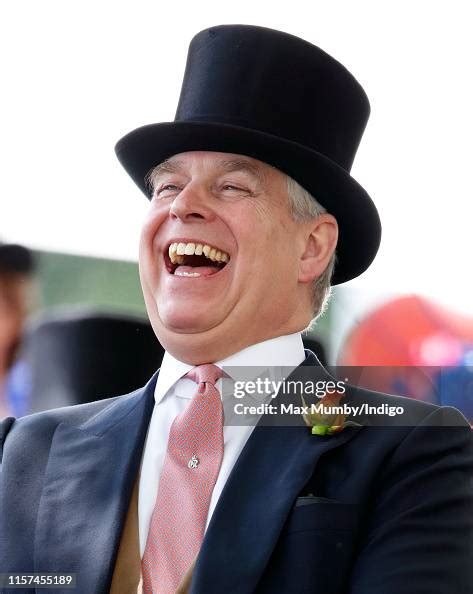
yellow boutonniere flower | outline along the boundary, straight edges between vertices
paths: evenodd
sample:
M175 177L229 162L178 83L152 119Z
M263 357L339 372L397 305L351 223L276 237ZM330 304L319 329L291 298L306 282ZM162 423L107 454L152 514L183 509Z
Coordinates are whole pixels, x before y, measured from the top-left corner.
M303 414L304 421L311 429L312 434L317 435L332 435L341 431L347 426L358 426L358 424L352 421L347 421L340 402L345 393L335 392L332 394L326 394L317 402L308 407L302 395L301 396L304 407L308 408L309 412Z

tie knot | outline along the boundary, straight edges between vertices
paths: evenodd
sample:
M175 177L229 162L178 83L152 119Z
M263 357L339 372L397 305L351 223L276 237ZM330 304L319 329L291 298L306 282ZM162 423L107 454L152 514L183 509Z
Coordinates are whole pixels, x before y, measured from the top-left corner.
M211 364L203 364L195 367L184 376L191 379L198 384L204 383L209 383L215 385L218 379L222 378L224 376L224 372L220 368L215 365Z

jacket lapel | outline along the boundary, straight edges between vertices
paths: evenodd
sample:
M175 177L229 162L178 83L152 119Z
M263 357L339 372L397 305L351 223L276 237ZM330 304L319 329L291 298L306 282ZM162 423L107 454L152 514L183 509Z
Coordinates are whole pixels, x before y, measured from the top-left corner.
M38 514L35 541L35 572L77 572L77 590L90 594L102 594L108 591L120 538L134 483L138 471L145 438L154 402L153 396L157 373L144 388L128 396L120 397L94 417L82 425L74 426L62 423L57 427L52 442Z
M257 425L249 438L229 477L210 522L195 568L192 583L191 594L234 592L248 594L254 591L275 546L286 519L298 494L309 480L319 459L322 454L347 442L356 435L361 427L348 427L338 434L331 436L313 436L307 426L271 427ZM309 365L321 367L314 355L310 353L300 368ZM297 368L290 378L297 375Z

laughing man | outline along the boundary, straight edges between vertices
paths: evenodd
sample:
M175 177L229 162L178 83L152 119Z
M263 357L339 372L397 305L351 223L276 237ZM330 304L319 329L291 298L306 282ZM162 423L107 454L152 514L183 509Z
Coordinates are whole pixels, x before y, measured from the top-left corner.
M304 351L300 334L321 311L331 286L357 277L372 263L380 241L380 222L374 203L349 173L369 112L369 103L360 85L343 66L320 49L291 35L259 27L230 25L203 30L192 41L175 121L142 127L121 138L116 150L122 165L151 202L140 243L140 275L149 319L166 352L161 368L143 389L110 400L50 411L2 423L3 460L0 478L0 572L74 573L81 594L129 593L257 594L441 594L471 592L473 547L472 436L465 419L455 410L351 387L347 397L351 402L403 406L403 419L391 428L368 419L333 434L313 435L307 426L235 426L226 424L221 395L223 369L235 366L280 366L316 374L321 365L310 351Z

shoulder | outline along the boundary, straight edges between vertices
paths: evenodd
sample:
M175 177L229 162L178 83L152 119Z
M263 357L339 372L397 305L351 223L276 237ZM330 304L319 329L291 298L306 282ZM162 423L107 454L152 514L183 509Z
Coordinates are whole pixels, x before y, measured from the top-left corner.
M81 425L107 409L116 401L125 396L120 396L89 403L64 407L36 413L15 419L14 417L7 417L0 422L0 462L7 447L31 450L32 445L50 441L55 430L59 424L64 422L74 425Z
M3 445L5 441L7 435L9 431L15 420L15 417L5 417L0 423L0 462L1 462L3 450Z
M339 383L343 384L345 392L344 396L340 403L352 407L352 415L357 416L359 423L374 426L413 427L425 423L437 426L458 426L469 428L469 424L461 412L452 406L442 406L410 397L394 395L362 387L340 378L334 368L326 368L319 363L315 365L316 358L312 356L307 358L308 364L299 366L298 371L302 378L317 378L324 382Z
M10 417L0 422L0 462L8 455L11 462L13 456L19 455L23 452L29 452L33 451L46 452L49 448L56 430L60 425L87 431L96 431L105 430L142 404L143 410L148 410L154 400L152 398L159 370L150 379L146 385L126 394L89 403L58 408L36 413L15 419Z
M451 406L443 406L411 398L374 391L350 385L347 390L347 401L352 406L357 406L360 414L372 426L394 426L413 427L420 425L443 427L469 427L469 423L460 411Z

